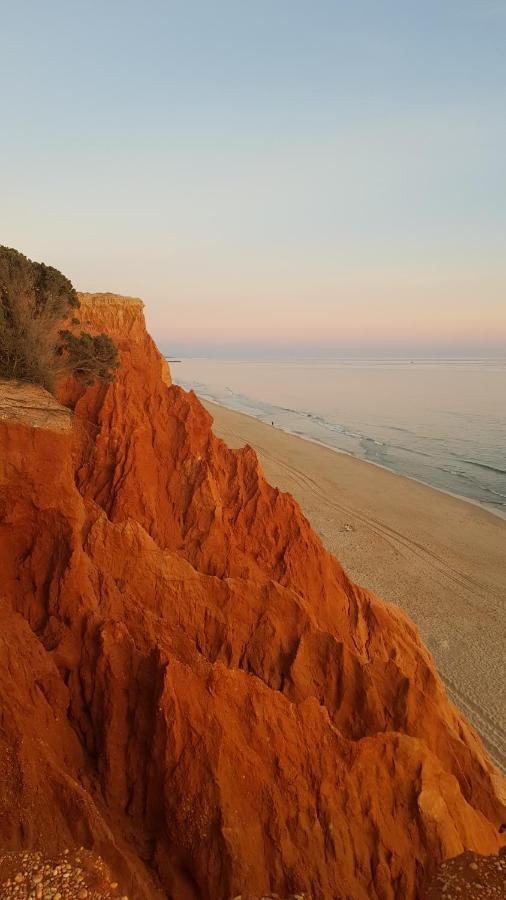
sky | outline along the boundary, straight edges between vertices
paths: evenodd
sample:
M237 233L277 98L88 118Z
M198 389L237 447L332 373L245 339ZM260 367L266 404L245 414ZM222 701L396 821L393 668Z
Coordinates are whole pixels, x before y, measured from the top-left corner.
M339 354L504 355L506 349L506 0L183 0L106 0L1 0L0 242L62 269L79 290L108 291L143 297L149 328L162 348L173 355Z

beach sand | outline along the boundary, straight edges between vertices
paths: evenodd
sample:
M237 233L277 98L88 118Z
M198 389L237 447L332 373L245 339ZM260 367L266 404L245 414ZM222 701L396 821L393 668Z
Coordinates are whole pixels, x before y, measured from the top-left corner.
M268 482L293 495L329 550L339 559L353 580L403 608L418 626L422 638L430 650L451 698L479 731L495 763L506 772L506 521L478 506L389 471L284 432L248 416L205 401L205 405L214 419L214 432L234 448L249 443L258 453Z

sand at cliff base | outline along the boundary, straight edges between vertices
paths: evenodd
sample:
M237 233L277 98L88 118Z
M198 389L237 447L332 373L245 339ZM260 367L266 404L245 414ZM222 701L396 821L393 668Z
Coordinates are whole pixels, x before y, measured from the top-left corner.
M448 693L481 734L494 761L506 771L506 522L484 509L378 467L286 433L250 417L208 402L204 404L214 418L214 432L234 448L249 443L258 453L267 478L274 485L293 494L324 543L345 567L353 579L406 610L415 622L444 679Z

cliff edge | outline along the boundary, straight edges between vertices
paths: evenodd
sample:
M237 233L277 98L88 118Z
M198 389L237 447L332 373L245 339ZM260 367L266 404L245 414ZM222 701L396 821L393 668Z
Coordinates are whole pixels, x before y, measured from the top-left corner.
M212 421L195 396L171 384L167 365L145 331L141 300L81 294L81 317L87 329L112 333L121 348L121 365L114 382L85 389L72 382L62 385L61 404L45 424L0 402L0 645L0 766L0 847L53 855L82 846L102 857L131 897L188 900L299 894L308 898L416 898L442 861L467 851L493 855L505 843L503 782L485 754L478 736L448 699L428 653L408 617L351 582L337 561L326 551L293 499L267 485L251 447L234 452L212 434Z

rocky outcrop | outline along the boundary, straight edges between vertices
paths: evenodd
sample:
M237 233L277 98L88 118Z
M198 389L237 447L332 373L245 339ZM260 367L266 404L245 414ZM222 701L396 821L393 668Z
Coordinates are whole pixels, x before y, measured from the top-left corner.
M127 357L130 367L135 368L142 378L142 369L154 370L157 378L167 385L171 384L170 370L167 363L146 331L143 311L144 303L138 298L124 297L109 293L79 293L78 297L80 302L80 323L84 330L93 333L105 333L114 338L115 342ZM143 349L145 357L141 357L134 351Z
M107 295L81 295L81 318L90 330L106 330L119 340L122 364L114 384L85 389L71 383L62 386L62 398L76 416L70 430L0 417L0 568L1 572L0 735L1 744L0 845L52 854L81 844L103 857L132 897L223 898L302 893L311 898L407 898L419 896L425 879L442 860L469 849L484 854L497 852L504 840L498 830L505 817L500 781L473 730L450 703L413 625L401 612L352 584L312 531L294 500L267 485L251 448L232 452L212 434L212 422L195 397L170 384L164 362L145 330L140 302Z

